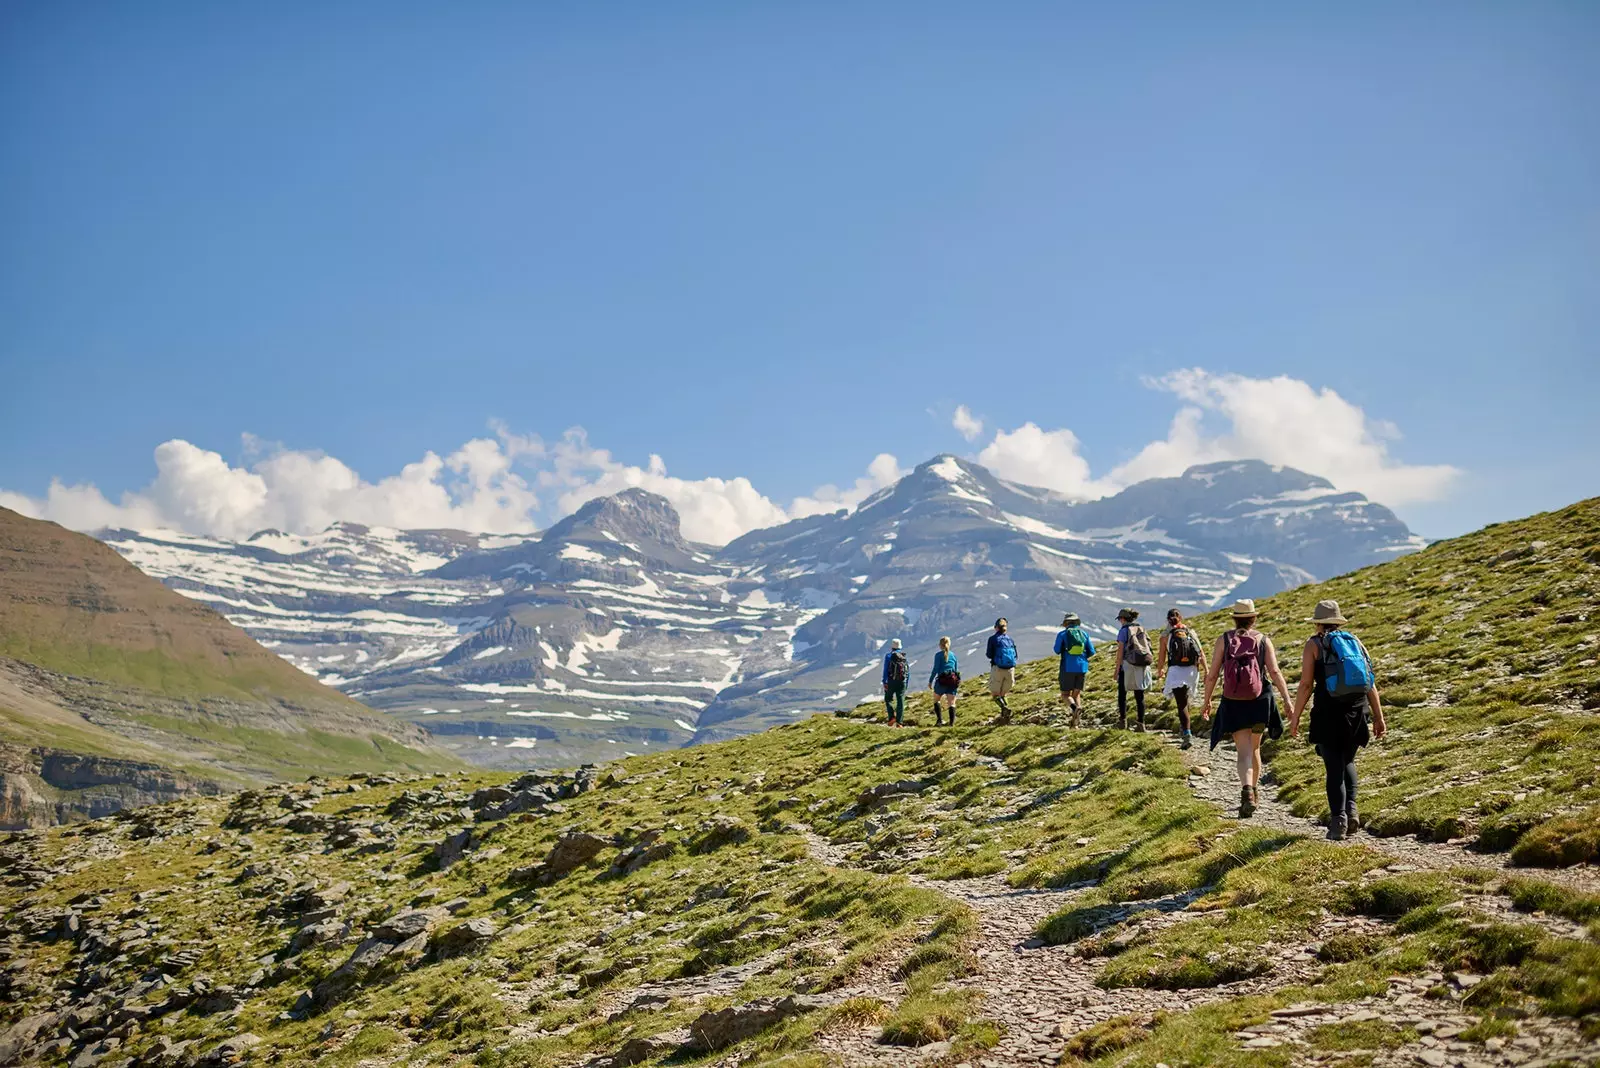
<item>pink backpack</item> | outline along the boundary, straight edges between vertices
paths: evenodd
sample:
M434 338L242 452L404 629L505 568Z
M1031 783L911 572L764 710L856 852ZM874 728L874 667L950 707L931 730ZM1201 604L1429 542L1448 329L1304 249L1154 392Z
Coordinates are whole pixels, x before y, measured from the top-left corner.
M1223 680L1222 694L1224 698L1234 700L1253 700L1260 697L1264 691L1264 675L1263 666L1265 643L1262 634L1253 630L1228 632L1224 637Z

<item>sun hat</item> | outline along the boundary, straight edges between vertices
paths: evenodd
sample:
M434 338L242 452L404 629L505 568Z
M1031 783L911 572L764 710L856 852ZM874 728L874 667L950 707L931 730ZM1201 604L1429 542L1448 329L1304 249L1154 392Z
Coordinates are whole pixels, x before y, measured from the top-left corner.
M1317 624L1340 625L1349 622L1341 613L1338 601L1332 599L1319 601L1315 608L1312 616L1304 621Z
M1067 627L1081 625L1081 618L1075 613L1068 612L1063 618L1062 626Z
M1236 618L1255 617L1259 614L1252 598L1245 598L1236 602L1231 609L1231 615Z
M1118 612L1117 619L1124 621L1133 621L1138 618L1139 613L1136 609L1128 608L1123 608Z
M1004 617L1000 617L996 619L994 626L997 629L1003 625L1007 625L1009 621Z
M902 648L902 642L898 637L891 640L891 649L896 650Z

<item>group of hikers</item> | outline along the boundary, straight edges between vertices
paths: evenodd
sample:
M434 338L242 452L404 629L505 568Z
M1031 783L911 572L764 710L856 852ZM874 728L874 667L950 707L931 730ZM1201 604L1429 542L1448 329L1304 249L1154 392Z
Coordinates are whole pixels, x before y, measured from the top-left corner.
M1115 647L1118 729L1128 729L1128 695L1135 705L1135 731L1145 732L1146 696L1158 677L1177 708L1180 748L1192 747L1190 707L1203 682L1200 718L1211 721L1210 748L1231 737L1237 751L1241 818L1251 815L1259 804L1262 741L1285 731L1279 705L1290 707L1287 733L1296 737L1307 703L1311 705L1309 739L1324 761L1330 816L1327 836L1334 841L1358 830L1356 752L1373 738L1382 738L1387 730L1370 656L1333 600L1320 601L1307 622L1316 628L1303 646L1300 678L1292 705L1272 640L1255 628L1259 613L1251 598L1232 605L1233 628L1216 637L1209 654L1178 608L1167 611L1166 623L1153 642L1134 608L1121 609ZM1059 659L1059 692L1073 728L1079 727L1089 662L1099 652L1077 613L1066 613L1053 647ZM1012 712L1007 699L1014 687L1018 649L1004 617L996 620L986 648L989 693L999 710L995 725L1009 724ZM949 637L940 637L927 684L934 694L935 725L954 725L961 674ZM893 639L883 662L883 690L889 725L902 727L909 667L900 639ZM1220 680L1221 692L1214 721L1211 712Z

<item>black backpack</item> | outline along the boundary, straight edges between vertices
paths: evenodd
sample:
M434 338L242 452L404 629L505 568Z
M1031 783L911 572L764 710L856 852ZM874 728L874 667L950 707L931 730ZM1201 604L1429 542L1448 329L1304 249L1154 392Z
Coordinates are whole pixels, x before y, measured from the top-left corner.
M1171 631L1168 641L1168 661L1171 666L1193 666L1197 664L1200 656L1200 646L1193 633L1187 626L1176 626Z
M906 684L908 677L908 662L903 652L897 650L891 653L888 665L888 685L892 687L902 687Z

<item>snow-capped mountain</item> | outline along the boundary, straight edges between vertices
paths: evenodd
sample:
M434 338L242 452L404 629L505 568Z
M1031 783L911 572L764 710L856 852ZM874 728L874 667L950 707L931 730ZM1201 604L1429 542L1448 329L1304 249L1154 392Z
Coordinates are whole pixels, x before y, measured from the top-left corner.
M591 502L541 535L488 536L452 531L395 531L342 523L307 538L267 530L239 543L159 531L111 531L101 536L132 562L182 593L206 601L294 664L371 705L423 724L470 759L497 765L559 764L740 733L820 708L841 707L877 693L881 647L892 636L905 640L916 676L942 634L951 634L969 675L982 669L981 643L996 615L1006 615L1025 656L1043 655L1066 608L1108 633L1118 606L1203 608L1236 596L1257 596L1389 558L1422 545L1389 510L1297 471L1251 462L1204 465L1175 478L1152 480L1100 501L1074 503L1049 491L1006 482L970 461L941 455L849 512L813 517L747 535L720 549L686 542L668 501L637 488Z

